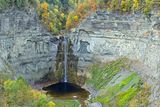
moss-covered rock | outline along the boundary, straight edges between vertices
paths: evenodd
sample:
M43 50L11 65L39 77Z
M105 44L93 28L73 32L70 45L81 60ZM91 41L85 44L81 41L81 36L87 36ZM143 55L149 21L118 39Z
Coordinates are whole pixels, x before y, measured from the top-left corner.
M125 58L122 58L115 61L113 61L103 66L98 65L94 65L91 70L90 72L92 76L91 78L86 81L86 84L92 87L96 90L97 90L97 95L93 98L90 99L90 102L99 102L103 104L103 106L112 107L124 107L128 106L133 107L137 107L140 105L145 105L146 107L148 103L148 99L150 92L150 88L148 87L144 89L143 87L146 87L143 83L142 79L141 79L137 73L130 70L130 65L129 60ZM133 104L135 100L134 99L140 100L141 102L142 103L138 102L133 106ZM138 94L143 94L142 96L141 96ZM145 101L141 100L144 99ZM137 95L139 96L137 97L136 97Z
M128 66L127 61L129 59L123 58L121 59L119 59L115 61L109 63L103 66L101 65L93 65L93 66L90 71L91 75L91 78L86 81L86 84L92 85L94 88L98 90L102 88L108 83L109 83L116 74L121 71L122 67L123 69L127 69L129 68L129 64Z

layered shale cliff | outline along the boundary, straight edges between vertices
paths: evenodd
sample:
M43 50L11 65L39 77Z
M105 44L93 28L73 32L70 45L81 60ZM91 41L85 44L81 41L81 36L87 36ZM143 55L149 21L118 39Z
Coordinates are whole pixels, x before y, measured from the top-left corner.
M0 13L0 53L1 59L2 59L6 61L10 64L12 65L16 72L15 76L23 76L29 81L33 81L38 80L42 77L47 73L54 70L53 67L55 60L57 49L58 39L53 37L50 33L46 31L42 24L40 22L34 9L23 11L11 9L12 10L7 10Z
M100 11L96 11L98 12L94 13L86 19L75 29L74 28L70 34L70 37L74 43L74 49L79 58L78 66L80 71L87 71L85 70L90 64L97 63L105 63L109 61L114 60L121 57L126 57L134 61L133 62L132 71L136 71L143 79L151 85L151 107L155 106L160 100L160 83L159 85L160 79L160 17L153 12L150 16L146 16L142 14L123 14L125 15L115 13L111 13Z
M90 16L80 24L78 28L74 29L70 34L70 36L75 44L75 49L80 58L79 66L83 66L82 64L86 65L98 60L102 62L106 62L107 60L111 60L120 57L127 57L131 59L140 61L141 62L149 68L150 68L152 72L148 71L149 72L142 72L153 77L158 78L159 78L160 74L160 21L160 17L155 14L152 14L151 17L146 17L145 15L139 14L130 14L120 15L122 14L103 12L100 11Z

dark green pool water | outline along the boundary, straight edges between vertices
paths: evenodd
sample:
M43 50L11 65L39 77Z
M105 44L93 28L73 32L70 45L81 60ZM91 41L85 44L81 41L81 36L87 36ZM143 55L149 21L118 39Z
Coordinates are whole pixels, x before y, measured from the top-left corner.
M70 100L79 100L79 103L80 101L82 107L85 107L85 100L87 100L89 96L90 93L84 89L77 85L72 83L65 82L61 82L59 83L53 84L43 88L43 90L47 91L47 95L48 94L50 95L56 99L67 100L65 99Z

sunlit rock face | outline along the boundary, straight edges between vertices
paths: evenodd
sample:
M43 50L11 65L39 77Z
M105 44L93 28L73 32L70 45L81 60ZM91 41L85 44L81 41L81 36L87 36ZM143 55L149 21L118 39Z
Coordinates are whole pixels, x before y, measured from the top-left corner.
M114 60L120 57L126 57L136 61L134 66L132 66L132 70L138 72L145 81L152 85L151 93L151 102L152 102L151 106L154 106L154 101L158 101L160 93L159 87L160 87L159 83L160 79L160 54L159 56L160 50L160 28L159 30L160 17L154 13L152 13L151 17L147 17L142 14L123 14L125 15L115 13L111 13L99 11L94 13L90 16L84 20L82 22L76 29L72 29L70 36L71 39L74 43L74 48L75 52L79 58L78 67L79 71L87 71L86 69L90 64L97 63L104 63L109 61ZM87 76L90 77L90 75Z
M41 23L36 14L35 10L31 9L31 10L24 11L14 10L8 10L0 13L0 51L1 55L0 56L5 60L9 62L15 68L17 77L18 76L23 76L29 81L39 80L45 74L54 70L53 68L55 57L56 56L58 39L57 38L52 36L49 32L47 32Z
M101 62L105 62L119 57L124 56L134 60L137 60L141 62L149 68L150 70L146 72L147 71L141 72L147 75L151 76L155 78L159 78L160 74L160 54L159 56L160 50L160 28L159 30L160 17L157 15L153 13L150 18L145 16L146 15L138 14L128 14L120 15L122 14L104 12L98 11L90 16L79 25L78 28L74 29L70 34L70 36L75 43L75 49L76 51L79 56L79 68L84 68L90 64L98 60Z

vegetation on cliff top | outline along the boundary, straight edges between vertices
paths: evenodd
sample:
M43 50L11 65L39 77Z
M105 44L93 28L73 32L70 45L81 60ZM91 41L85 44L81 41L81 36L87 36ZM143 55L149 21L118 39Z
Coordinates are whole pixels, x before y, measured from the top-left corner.
M143 12L147 15L149 15L150 11L155 8L158 10L160 10L160 1L158 0L0 0L0 10L3 9L5 9L11 7L16 7L21 8L28 7L31 5L35 6L40 17L40 18L46 27L54 34L61 34L59 33L63 30L69 30L72 28L76 27L84 18L88 16L93 12L94 12L98 9L110 11L117 11L121 13L128 13Z
M97 7L96 0L86 0L82 2L79 2L79 3L73 0L65 1L67 2L57 1L53 2L46 0L47 1L43 0L39 1L37 0L37 11L40 17L40 18L46 27L54 34L59 34L61 30L70 30L72 28L77 26L79 22L87 16L88 16L90 11L96 11L96 5Z
M160 10L160 1L152 0L67 0L66 2L62 1L64 0L60 1L55 0L54 2L49 0L41 0L39 1L38 2L38 12L41 18L44 23L48 28L51 31L55 34L59 34L61 30L70 30L70 29L75 27L85 18L98 9L110 11L117 11L121 13L131 13L142 12L147 15L149 15L151 10L155 8Z

